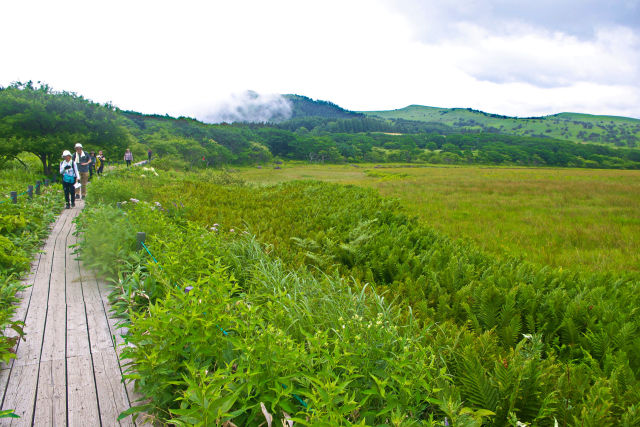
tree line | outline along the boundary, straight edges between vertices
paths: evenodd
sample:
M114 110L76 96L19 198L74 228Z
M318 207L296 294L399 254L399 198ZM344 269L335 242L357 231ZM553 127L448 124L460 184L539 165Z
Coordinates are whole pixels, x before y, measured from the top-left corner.
M31 152L40 158L45 174L52 173L51 165L57 162L62 151L79 141L89 150L104 150L109 159L120 158L126 147L130 147L135 155L144 156L149 148L157 156L178 166L204 167L231 164L248 164L265 163L278 159L302 160L321 163L360 162L415 162L426 163L508 165L639 169L640 165L640 150L576 143L554 139L486 133L454 133L451 127L437 123L422 123L405 120L383 120L357 115L341 115L332 118L311 116L299 117L277 124L205 124L191 118L141 114L133 111L123 111L109 104L98 104L73 93L55 91L47 85L37 85L30 82L13 84L0 90L0 163L16 158L21 152Z

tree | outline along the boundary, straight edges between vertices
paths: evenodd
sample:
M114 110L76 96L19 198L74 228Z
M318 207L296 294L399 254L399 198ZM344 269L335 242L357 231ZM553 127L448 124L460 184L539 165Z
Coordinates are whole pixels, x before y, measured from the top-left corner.
M191 165L195 165L202 161L204 157L206 162L207 149L201 145L196 141L192 139L186 138L175 138L173 141L175 142L178 153L183 157L185 161L189 162Z
M64 92L55 92L47 85L36 86L31 82L26 83L15 83L8 87L0 90L0 139L9 140L13 150L32 152L41 159L44 174L51 174L51 166L60 156L64 149L72 149L74 144L79 142L90 147L124 150L131 137L122 124L122 119L116 115L112 106L96 104L72 93ZM7 156L6 144L1 144L0 155Z
M268 148L264 145L260 143L256 142L250 142L248 148L240 153L238 160L242 163L264 163L272 160L272 155Z
M214 139L209 139L205 145L206 153L206 164L209 165L219 166L232 161L233 155L229 149L222 145L217 143Z
M285 156L289 154L292 149L296 144L296 135L291 132L274 128L264 128L257 131L261 142L267 145L274 156Z

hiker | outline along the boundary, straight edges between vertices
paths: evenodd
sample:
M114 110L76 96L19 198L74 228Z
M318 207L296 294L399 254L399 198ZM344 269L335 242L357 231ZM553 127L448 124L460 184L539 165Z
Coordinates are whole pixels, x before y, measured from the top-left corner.
M152 158L152 151L153 150L149 149L147 155L148 153L148 162L150 162Z
M75 207L75 193L74 184L79 181L79 172L76 163L72 161L72 156L70 151L66 150L62 153L63 160L60 164L60 173L62 176L62 181L66 205L66 210L71 207Z
M133 156L132 153L129 148L127 148L124 155L124 159L128 167L130 166L133 160Z
M96 173L96 160L97 162L96 156L94 151L91 151L90 154L91 163L90 165L89 172L90 174L89 179L91 180L93 176L94 173Z
M106 160L105 156L104 156L102 151L100 150L96 158L96 171L98 175L102 175L104 167Z
M85 199L87 191L87 185L89 178L89 173L91 161L90 156L86 153L83 150L82 144L76 143L74 147L76 152L75 156L74 161L77 165L79 173L81 187L76 189L76 199L81 199L79 198Z

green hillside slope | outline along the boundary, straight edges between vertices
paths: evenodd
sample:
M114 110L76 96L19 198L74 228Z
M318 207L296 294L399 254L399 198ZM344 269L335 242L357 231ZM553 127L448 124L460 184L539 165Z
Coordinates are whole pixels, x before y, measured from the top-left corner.
M363 117L363 114L347 110L346 110L331 102L320 100L314 100L305 96L293 94L287 94L282 96L287 100L288 100L292 108L291 118L294 119L302 117L319 117L335 119L349 119Z
M362 113L368 116L375 116L388 119L400 119L427 122L439 122L461 130L491 132L527 136L550 137L578 142L607 144L619 146L635 147L640 146L640 119L612 116L601 116L573 113L562 113L543 117L525 118L518 118L486 113L478 110L458 108L439 108L416 105L412 105L401 109L385 111L366 111Z

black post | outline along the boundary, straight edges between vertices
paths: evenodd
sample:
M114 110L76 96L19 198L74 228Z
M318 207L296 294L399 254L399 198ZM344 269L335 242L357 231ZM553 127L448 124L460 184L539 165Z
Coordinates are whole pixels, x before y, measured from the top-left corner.
M15 191L11 191L10 194L11 199L13 204L17 204L17 192Z
M28 189L27 192L29 199L33 199L33 192L34 188L33 185L28 185Z
M39 181L36 181L35 192L36 195L40 195L41 193L41 181L37 180Z
M142 249L146 238L146 233L144 232L138 232L136 237L137 239L137 248L138 250Z

